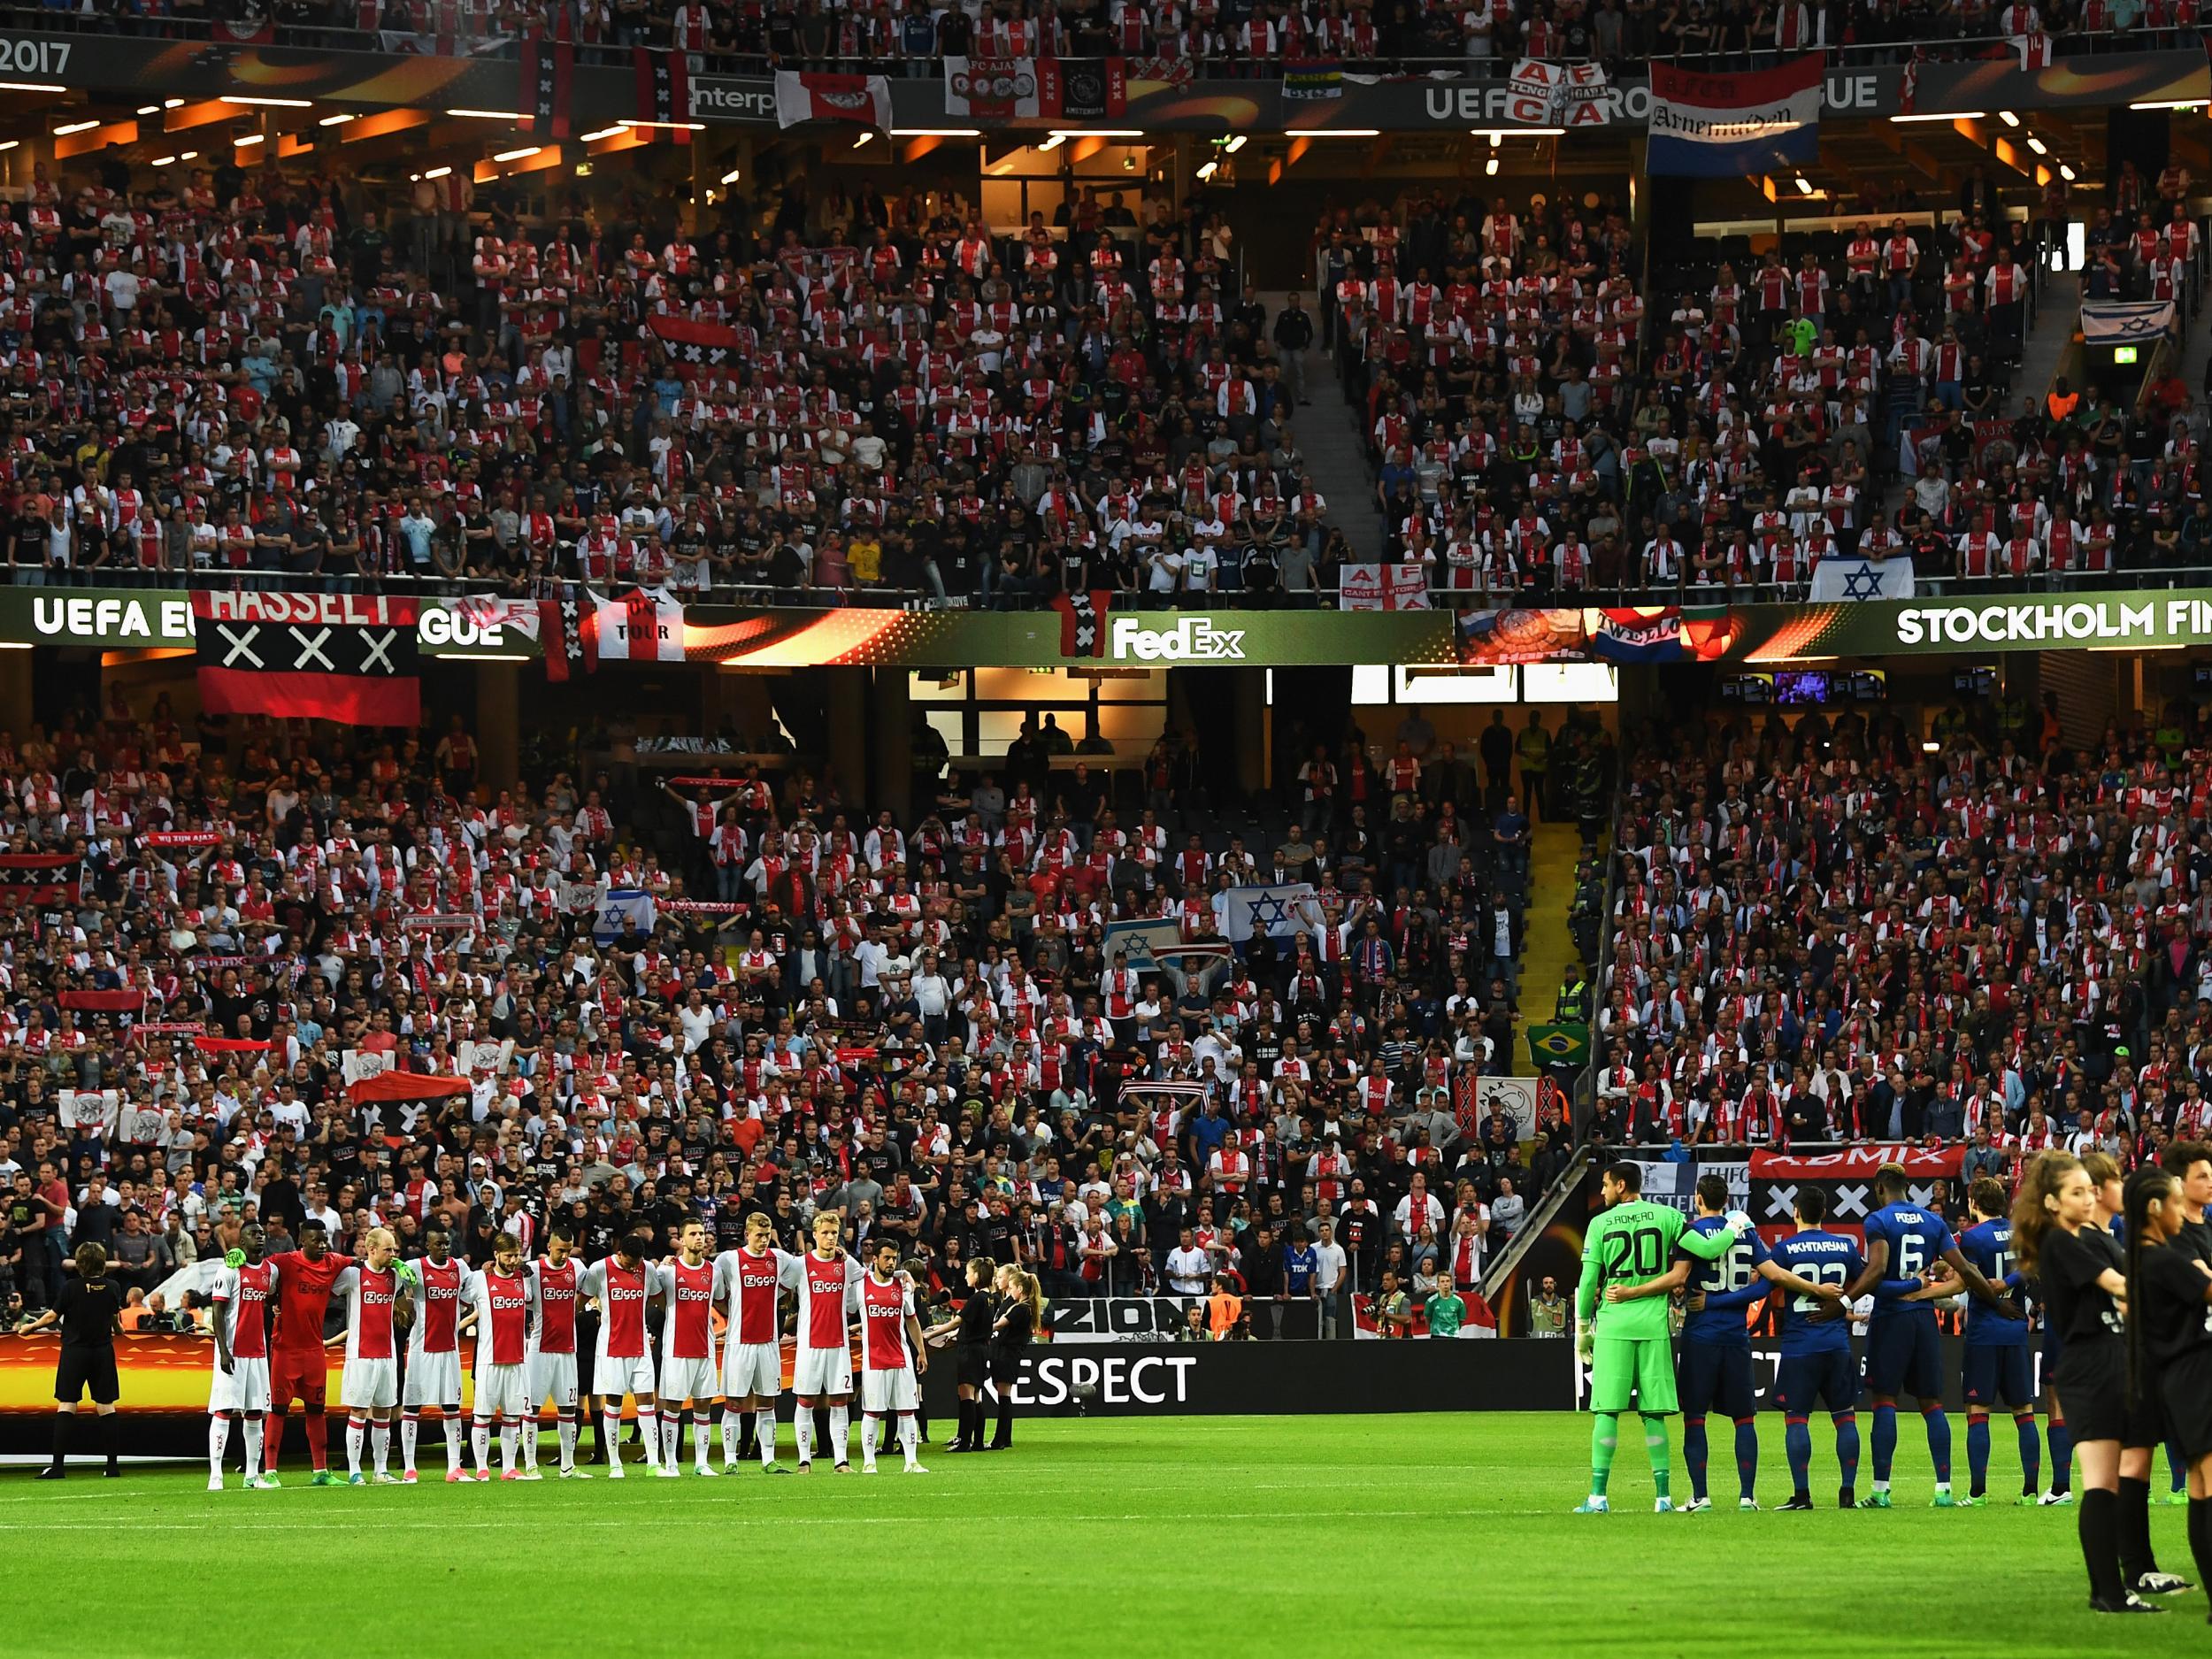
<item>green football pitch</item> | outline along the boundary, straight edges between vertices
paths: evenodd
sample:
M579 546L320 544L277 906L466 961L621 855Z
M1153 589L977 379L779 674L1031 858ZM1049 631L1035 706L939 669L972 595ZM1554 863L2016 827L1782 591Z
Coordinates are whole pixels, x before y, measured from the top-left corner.
M204 1464L39 1485L19 1471L0 1477L7 1609L0 1654L329 1658L349 1654L482 1654L522 1659L703 1652L1062 1655L1305 1652L1706 1655L1722 1651L1932 1656L2204 1651L2206 1596L2184 1594L2163 1618L2099 1618L2086 1612L2073 1509L2016 1509L2012 1434L2001 1424L1990 1509L1935 1511L1916 1422L1903 1425L1894 1509L1836 1514L1832 1456L1816 1457L1816 1514L1737 1513L1732 1456L1714 1470L1726 1507L1701 1516L1655 1516L1640 1442L1624 1433L1609 1517L1569 1515L1586 1486L1588 1417L1563 1414L1025 1421L1010 1454L926 1457L933 1472L909 1479L888 1455L880 1476L730 1477L450 1487L314 1489L293 1469L282 1490L253 1494L234 1489L208 1493ZM1788 1494L1778 1418L1766 1417L1759 1496L1770 1506ZM2177 1507L2153 1509L2161 1565L2193 1578ZM426 1444L424 1467L443 1471L442 1451ZM1686 1495L1676 1425L1675 1480Z

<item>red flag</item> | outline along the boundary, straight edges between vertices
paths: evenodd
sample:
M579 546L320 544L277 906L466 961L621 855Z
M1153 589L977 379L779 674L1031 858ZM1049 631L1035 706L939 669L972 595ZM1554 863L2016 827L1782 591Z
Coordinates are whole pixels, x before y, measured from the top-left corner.
M1053 602L1062 618L1061 655L1070 657L1104 656L1106 649L1106 619L1114 596L1110 588L1058 595Z
M727 326L658 313L648 319L650 331L680 363L720 363L740 347L739 331Z
M691 141L687 55L681 51L656 50L641 46L634 49L634 71L640 121L669 129L674 142L688 146Z
M202 591L193 594L197 679L203 708L209 712L318 718L351 725L415 726L421 723L416 601L411 597Z
M782 128L815 119L852 121L887 132L891 125L891 95L887 77L809 72L778 71L774 80L778 122Z
M521 44L521 108L524 113L518 125L523 131L542 130L556 138L566 139L572 132L569 115L573 67L573 47L565 37L547 46L534 32Z
M470 1093L471 1084L467 1079L431 1074L389 1071L358 1079L346 1087L351 1102L422 1101Z
M135 1011L144 1005L145 996L142 991L120 989L104 990L82 989L62 991L57 1000L60 1008L96 1011Z

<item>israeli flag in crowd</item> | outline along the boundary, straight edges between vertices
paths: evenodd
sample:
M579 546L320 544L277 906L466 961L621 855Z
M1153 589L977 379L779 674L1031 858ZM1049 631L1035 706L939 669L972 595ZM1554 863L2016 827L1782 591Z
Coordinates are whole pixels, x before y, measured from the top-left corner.
M1833 603L1875 599L1900 599L1914 597L1916 590L1916 571L1909 557L1893 557L1878 562L1863 558L1832 556L1820 559L1812 574L1808 595L1813 603Z
M610 945L623 937L626 923L634 921L640 936L650 934L656 921L656 908L651 893L640 889L610 889L600 895L595 912L593 932L595 941L602 946Z
M1324 925L1324 918L1312 884L1302 882L1230 887L1215 895L1212 902L1219 931L1233 944L1242 944L1262 934L1278 940L1294 939L1301 931L1313 932Z

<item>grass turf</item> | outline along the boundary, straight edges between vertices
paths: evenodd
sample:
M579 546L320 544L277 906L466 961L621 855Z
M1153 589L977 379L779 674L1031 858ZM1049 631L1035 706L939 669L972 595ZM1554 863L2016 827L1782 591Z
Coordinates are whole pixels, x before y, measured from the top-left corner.
M696 1479L446 1487L442 1449L425 1445L428 1483L415 1488L311 1489L290 1435L284 1489L259 1494L233 1490L208 1493L204 1464L35 1485L26 1471L0 1479L10 1617L0 1624L0 1654L324 1658L365 1650L507 1654L535 1659L724 1647L751 1653L1194 1654L1303 1651L1697 1655L1750 1643L1769 1653L1878 1651L1886 1659L2060 1651L2079 1656L2204 1649L2204 1594L2171 1598L2163 1618L2099 1618L2087 1613L2073 1509L2013 1509L2018 1478L2008 1427L1992 1465L1993 1508L1937 1512L1918 1425L1903 1424L1893 1511L1836 1514L1832 1443L1816 1425L1815 1515L1738 1514L1730 1432L1711 1474L1726 1507L1701 1516L1655 1517L1640 1438L1624 1431L1609 1517L1570 1516L1586 1486L1587 1417L1555 1414L1025 1421L1010 1454L926 1457L930 1477L903 1477L892 1451L879 1476ZM1770 1507L1788 1494L1778 1418L1764 1416L1759 1495ZM2153 1507L2161 1565L2192 1578L2179 1508ZM1688 1495L1677 1421L1673 1442L1677 1501Z

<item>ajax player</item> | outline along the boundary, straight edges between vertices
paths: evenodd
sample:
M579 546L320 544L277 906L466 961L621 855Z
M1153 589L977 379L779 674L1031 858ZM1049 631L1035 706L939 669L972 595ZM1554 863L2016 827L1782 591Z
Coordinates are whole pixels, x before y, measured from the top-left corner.
M210 1491L223 1490L223 1461L233 1417L242 1419L245 1455L244 1490L275 1486L261 1476L263 1425L271 1399L267 1317L279 1279L278 1269L265 1258L265 1234L259 1224L247 1224L239 1235L243 1263L219 1269L212 1294L216 1366L210 1390Z
M786 1259L787 1282L799 1295L798 1340L794 1383L797 1406L795 1423L800 1473L810 1471L813 1453L812 1411L818 1403L826 1405L835 1471L849 1474L849 1403L852 1390L850 1356L846 1315L849 1286L859 1270L841 1247L842 1219L833 1212L818 1213L813 1223L814 1248L803 1256Z
M746 1453L740 1440L748 1418L763 1471L777 1474L789 1472L775 1462L776 1408L782 1384L778 1302L782 1284L799 1271L799 1259L775 1248L773 1227L766 1216L757 1212L747 1219L744 1246L717 1256L714 1298L728 1321L721 1386L724 1405L722 1432L724 1463L733 1470Z
M720 1474L709 1462L712 1414L718 1383L711 1314L718 1276L716 1266L705 1255L705 1227L696 1219L685 1222L679 1231L677 1256L651 1269L655 1291L663 1303L662 1359L658 1399L661 1406L663 1457L655 1473L666 1478L678 1477L684 1411L687 1403L693 1429L695 1473L706 1478Z
M618 1240L614 1254L587 1268L582 1277L582 1294L598 1303L601 1314L594 1374L612 1479L624 1479L620 1437L625 1394L634 1398L647 1468L660 1472L660 1440L653 1365L648 1340L647 1305L654 1291L654 1270L642 1259L650 1240L641 1233L632 1233Z
M575 1460L580 1429L577 1352L577 1315L585 1269L572 1253L572 1238L565 1229L556 1227L549 1233L545 1255L534 1263L532 1274L536 1314L532 1342L526 1413L530 1426L523 1440L526 1465L534 1469L537 1409L549 1402L554 1407L558 1423L559 1474L562 1479L589 1479L588 1471L577 1467Z
M328 1467L326 1411L328 1359L323 1336L326 1309L335 1280L354 1259L329 1251L326 1224L310 1217L300 1226L298 1248L269 1258L278 1273L275 1333L271 1345L272 1416L268 1418L264 1484L274 1486L286 1411L296 1398L303 1403L305 1432L315 1486L337 1484Z
M344 1344L345 1361L342 1377L342 1404L348 1412L349 1486L366 1485L360 1466L365 1438L372 1438L376 1485L400 1484L388 1471L391 1422L398 1394L396 1330L410 1310L403 1264L396 1261L396 1239L388 1229L375 1226L364 1236L362 1257L340 1273L332 1292L347 1299L347 1328L342 1336L328 1339L331 1345Z
M450 1234L445 1227L434 1225L425 1232L426 1255L411 1264L419 1305L419 1315L409 1330L408 1363L403 1386L401 1431L403 1483L412 1485L418 1480L416 1451L420 1418L426 1408L438 1412L446 1450L448 1484L464 1479L461 1440L459 1333L462 1310L473 1301L472 1269L450 1254Z
M872 1268L852 1279L848 1310L861 1322L863 1348L862 1395L864 1474L874 1474L880 1424L887 1416L897 1416L896 1433L908 1474L928 1473L918 1460L918 1378L928 1363L910 1287L898 1271L899 1247L888 1235L879 1240Z
M493 1265L487 1271L470 1275L470 1293L476 1343L472 1433L476 1480L488 1482L490 1438L494 1423L497 1424L503 1481L541 1479L535 1469L517 1469L517 1442L528 1400L529 1335L535 1311L533 1279L523 1268L519 1240L503 1231L495 1240Z

